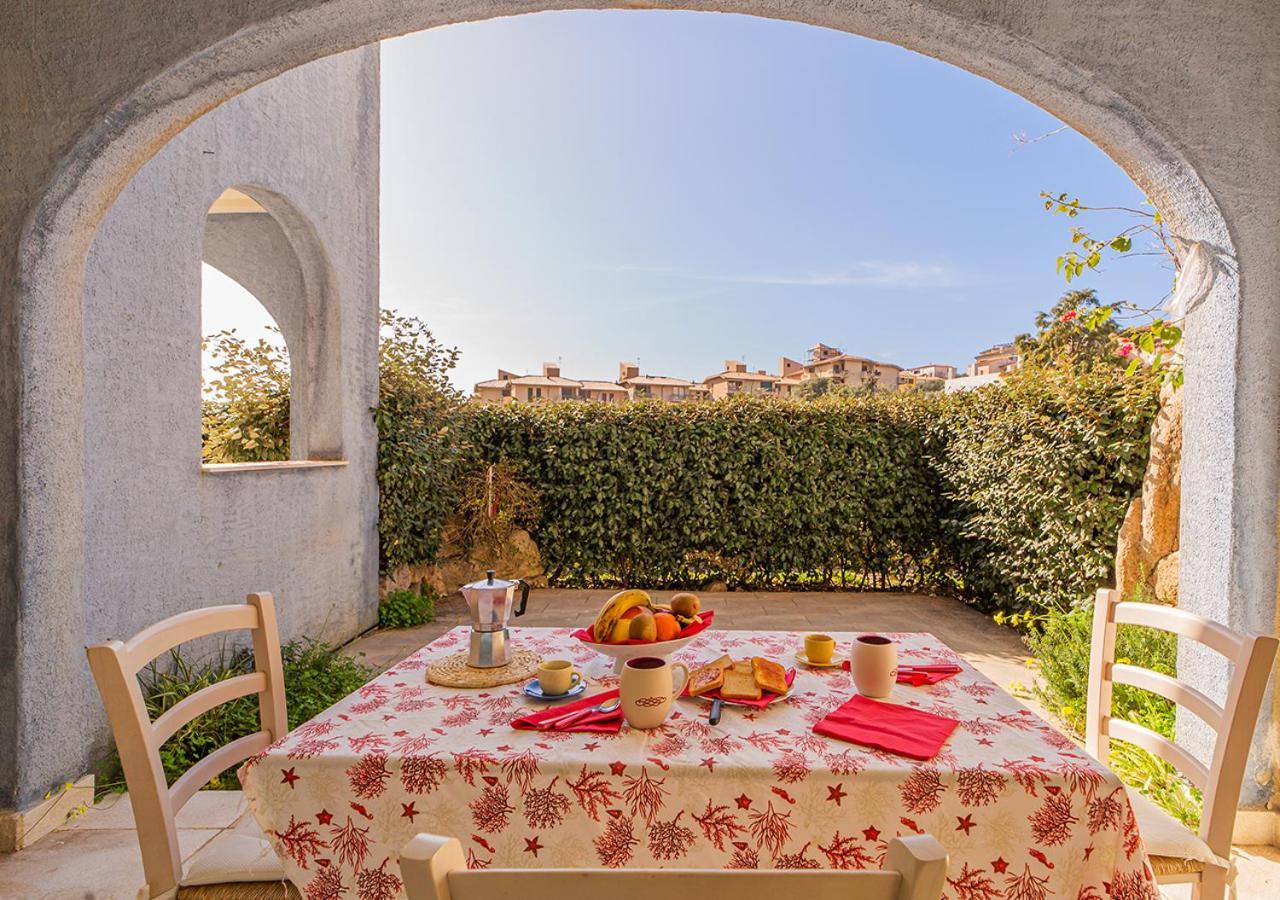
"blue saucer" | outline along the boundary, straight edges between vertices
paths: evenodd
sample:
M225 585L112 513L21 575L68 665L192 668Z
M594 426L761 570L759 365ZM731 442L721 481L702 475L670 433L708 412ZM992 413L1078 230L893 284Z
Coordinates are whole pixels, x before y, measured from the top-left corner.
M536 678L524 687L525 695L537 700L553 701L571 698L582 694L586 689L586 679L580 681L567 692L562 694L544 694Z

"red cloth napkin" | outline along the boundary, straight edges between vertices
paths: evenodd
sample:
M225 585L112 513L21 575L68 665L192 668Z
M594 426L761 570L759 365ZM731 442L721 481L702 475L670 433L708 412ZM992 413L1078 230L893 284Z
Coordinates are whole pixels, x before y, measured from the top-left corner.
M699 612L701 622L693 624L683 629L676 639L686 638L697 634L709 627L714 616L714 611ZM587 644L601 643L596 641L591 626L572 632L571 636ZM635 645L653 643L657 642L635 640L628 640L620 643L628 645Z
M619 691L615 689L567 704L552 707L518 717L511 722L511 727L522 730L540 730L542 722L577 710L596 706L619 696ZM580 717L563 727L553 725L548 730L558 731L619 733L624 716L620 707L610 713L594 713Z
M783 696L769 692L763 692L760 700L740 699L729 699L721 698L719 689L699 695L700 698L710 700L721 699L724 704L728 704L761 709L766 707L776 700ZM797 671L793 668L786 671L785 679L789 689L792 685ZM689 697L687 684L682 697Z
M940 663L918 665L900 664L896 678L897 683L908 684L913 686L932 685L961 672L961 667L954 664ZM844 660L841 664L843 671L849 671L851 667L849 660Z
M937 754L959 723L955 720L908 707L876 701L859 695L855 696L814 725L813 732L826 736L884 750L922 761L930 760Z

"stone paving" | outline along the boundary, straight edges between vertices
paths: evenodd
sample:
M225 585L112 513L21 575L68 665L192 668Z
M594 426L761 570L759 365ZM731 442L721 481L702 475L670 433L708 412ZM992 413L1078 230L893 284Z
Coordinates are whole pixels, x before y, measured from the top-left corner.
M1020 687L1031 682L1026 648L1016 633L956 601L914 594L798 593L702 593L704 607L716 609L716 628L730 629L810 631L930 631L964 656L980 671L1036 709ZM25 850L12 854L0 854L0 900L135 900L143 876L131 810L125 795L112 795ZM371 632L352 642L346 650L379 669L387 668L451 628L467 622L465 603L455 597L443 600L435 622L415 629ZM239 791L198 793L178 817L179 839L185 859L247 812ZM539 590L531 593L527 612L516 624L535 626L579 626L592 620L609 590ZM1233 855L1239 870L1236 894L1242 899L1280 897L1280 851L1273 847L1238 847ZM1167 897L1190 897L1188 886L1164 888ZM671 592L653 592L656 598L668 598Z

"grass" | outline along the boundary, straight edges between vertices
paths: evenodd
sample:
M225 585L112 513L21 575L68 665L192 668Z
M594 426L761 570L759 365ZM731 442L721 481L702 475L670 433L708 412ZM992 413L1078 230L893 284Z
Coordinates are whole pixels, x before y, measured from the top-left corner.
M289 729L296 728L366 683L375 671L322 642L305 639L281 646ZM176 649L169 653L166 667L151 663L139 676L147 711L153 721L185 698L206 687L253 670L252 652L245 650L231 651L224 648L210 661L196 664ZM223 703L186 724L161 747L160 754L168 785L203 757L231 741L259 730L258 701L255 695ZM125 783L119 757L114 748L97 772L99 794L124 791ZM208 784L207 789L240 789L234 768L221 773Z

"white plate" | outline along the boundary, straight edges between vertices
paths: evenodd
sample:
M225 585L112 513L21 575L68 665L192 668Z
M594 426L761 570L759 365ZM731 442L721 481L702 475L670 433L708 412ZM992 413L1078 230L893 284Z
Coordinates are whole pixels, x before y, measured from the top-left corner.
M795 659L803 665L815 668L837 668L842 666L844 661L841 657L833 655L832 659L825 663L820 663L809 660L804 651L800 650L795 653Z

